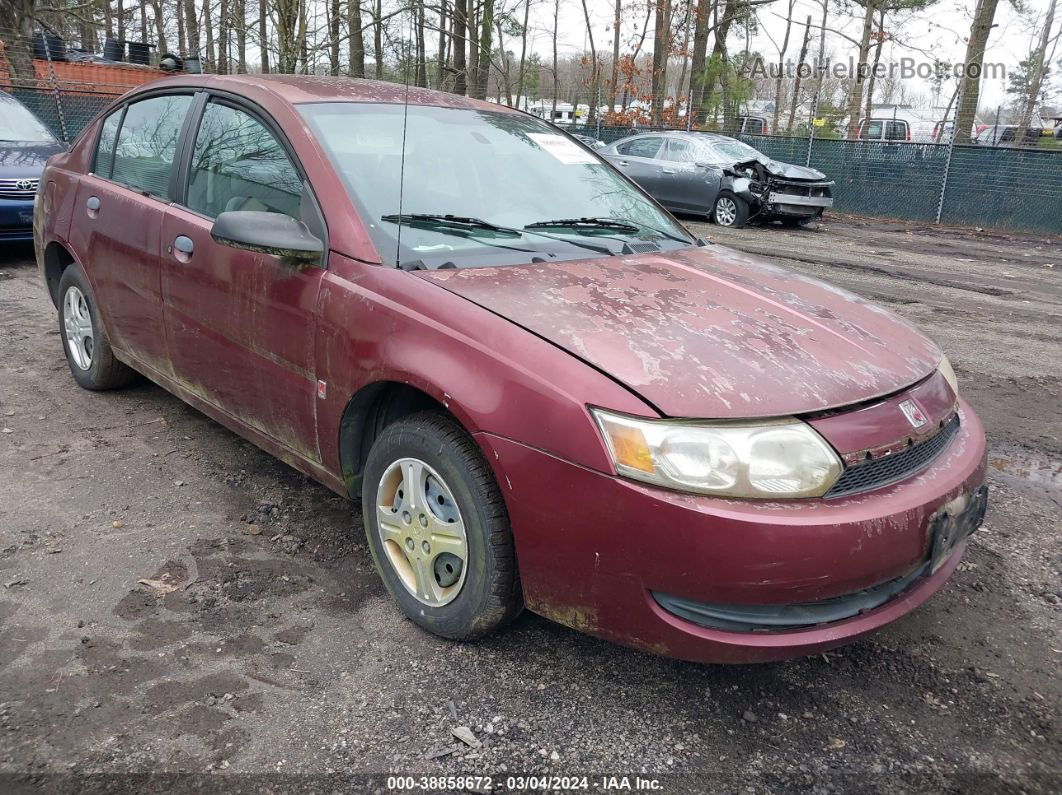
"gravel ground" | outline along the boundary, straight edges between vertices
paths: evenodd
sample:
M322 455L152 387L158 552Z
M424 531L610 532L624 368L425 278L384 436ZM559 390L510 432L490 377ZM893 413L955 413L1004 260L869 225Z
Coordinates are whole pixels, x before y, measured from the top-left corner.
M699 233L855 290L911 318L943 345L990 434L990 510L952 582L926 606L884 631L836 652L780 664L729 667L686 664L619 648L526 614L504 633L471 646L427 636L401 617L373 572L357 509L150 384L98 395L75 387L62 356L55 315L25 248L0 255L0 772L0 788L76 788L63 773L199 772L202 789L290 789L324 773L353 786L355 774L487 774L636 775L659 777L666 792L814 790L1001 792L1062 791L1059 724L1062 580L1062 242L835 217L811 230L759 228L732 231L690 222ZM469 727L481 745L466 747L451 735L458 726Z

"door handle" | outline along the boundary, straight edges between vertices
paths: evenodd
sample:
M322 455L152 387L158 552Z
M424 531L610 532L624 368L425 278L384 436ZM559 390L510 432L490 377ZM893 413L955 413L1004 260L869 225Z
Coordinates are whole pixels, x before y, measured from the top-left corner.
M618 162L618 165L622 167L626 167L630 165L629 164L626 160L622 160Z
M664 168L662 171L665 174L674 174L677 172L673 169Z
M190 260L194 251L194 241L186 235L180 235L175 238L172 246L170 247L170 251L179 262L186 263Z
M101 200L96 196L90 196L86 201L86 207L87 215L92 219L96 218L101 207Z

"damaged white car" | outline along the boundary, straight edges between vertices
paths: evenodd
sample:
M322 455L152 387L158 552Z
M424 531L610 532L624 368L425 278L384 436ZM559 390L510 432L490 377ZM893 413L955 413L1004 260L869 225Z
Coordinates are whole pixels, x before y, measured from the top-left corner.
M776 161L737 139L712 133L667 131L636 135L617 141L599 152L665 207L673 212L707 216L721 226L739 227L751 221L778 221L787 225L804 225L818 219L833 203L833 181L817 170Z

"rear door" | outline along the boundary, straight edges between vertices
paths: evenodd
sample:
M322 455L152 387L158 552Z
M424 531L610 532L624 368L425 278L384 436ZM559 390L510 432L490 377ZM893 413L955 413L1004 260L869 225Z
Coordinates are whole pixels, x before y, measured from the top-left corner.
M722 170L697 165L700 150L696 144L684 138L668 137L660 153L662 164L658 200L669 208L693 212L707 212L713 207Z
M663 136L639 136L621 143L616 149L616 153L608 158L621 171L632 179L657 199L663 163L657 159L664 141Z
M216 96L206 103L187 150L180 202L167 211L162 226L163 292L166 324L176 377L190 391L311 461L319 460L315 416L316 384L313 356L317 297L324 272L321 267L293 267L268 254L237 249L216 243L210 235L215 218L225 211L266 211L298 218L323 234L323 222L305 184L305 177L279 129L260 110Z
M80 178L71 229L71 244L86 270L112 344L151 368L168 375L172 373L162 315L159 251L162 221L175 184L174 163L178 140L192 103L192 93L160 95L138 100L115 110L102 123L92 171Z

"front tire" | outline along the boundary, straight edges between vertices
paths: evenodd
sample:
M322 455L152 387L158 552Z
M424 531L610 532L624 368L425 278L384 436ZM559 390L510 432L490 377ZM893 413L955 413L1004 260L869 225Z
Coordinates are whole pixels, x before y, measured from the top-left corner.
M430 410L407 416L386 427L371 448L365 467L362 489L362 506L367 540L377 568L389 592L409 619L428 631L449 639L466 640L485 635L505 625L521 612L523 603L512 535L503 498L487 462L471 437L448 415Z
M100 322L95 298L81 265L75 263L68 266L63 272L59 286L59 327L69 368L75 380L82 388L93 391L115 389L125 386L137 379L137 373L116 358Z
M745 200L728 191L719 194L713 208L713 219L717 225L732 228L739 228L744 226L749 216L749 205Z

